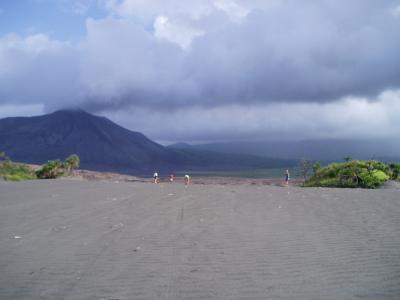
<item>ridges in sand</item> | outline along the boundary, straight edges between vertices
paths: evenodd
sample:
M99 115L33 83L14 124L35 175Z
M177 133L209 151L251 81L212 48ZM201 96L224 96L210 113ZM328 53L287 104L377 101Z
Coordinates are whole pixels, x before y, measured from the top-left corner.
M196 186L166 185L162 187L153 184L137 183L133 184L91 183L87 186L81 182L56 181L44 189L36 184L21 185L4 192L10 197L33 194L36 198L28 200L6 201L6 209L1 209L3 199L0 194L0 266L7 275L0 278L0 298L28 299L44 297L48 299L276 299L400 299L400 223L395 216L400 215L398 192L387 190L381 191L337 190L239 186ZM23 237L20 241L9 238L21 232ZM59 226L67 226L66 230L55 231L50 229ZM49 200L49 194L59 195Z

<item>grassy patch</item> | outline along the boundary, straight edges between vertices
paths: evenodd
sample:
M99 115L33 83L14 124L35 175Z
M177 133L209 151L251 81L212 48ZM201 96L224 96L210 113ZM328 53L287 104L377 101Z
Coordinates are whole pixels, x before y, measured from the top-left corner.
M27 166L9 161L5 161L1 163L0 164L0 177L1 177L6 180L11 181L18 181L35 179L37 178L35 172L28 167Z
M357 187L364 188L376 188L391 178L396 179L398 178L393 178L393 168L379 161L348 161L350 162L338 163L334 163L320 169L309 179L305 182L304 186L309 187L334 187L357 188Z
M59 160L55 160L49 161L40 168L39 170L35 171L30 168L26 165L19 163L12 162L8 156L4 152L0 152L0 178L10 181L17 181L35 179L47 179L56 178L62 176L66 174L70 174L73 169L79 166L80 161L79 157L75 154L71 155L64 161Z

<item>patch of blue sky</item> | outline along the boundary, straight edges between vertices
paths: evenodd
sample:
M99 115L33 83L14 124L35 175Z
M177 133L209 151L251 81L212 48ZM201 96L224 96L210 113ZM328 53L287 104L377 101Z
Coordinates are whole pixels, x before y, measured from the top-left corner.
M81 6L79 1L57 0L0 0L0 37L12 33L25 36L37 33L43 33L54 39L66 41L76 41L82 39L86 33L86 20L90 18L98 19L107 16L107 12L99 6L95 5L96 1L92 3L86 1L85 5Z

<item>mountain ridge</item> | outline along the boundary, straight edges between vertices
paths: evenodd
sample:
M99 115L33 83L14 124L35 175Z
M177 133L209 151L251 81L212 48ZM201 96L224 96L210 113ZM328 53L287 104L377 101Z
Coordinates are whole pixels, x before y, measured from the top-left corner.
M129 130L113 122L106 118L93 115L82 110L60 110L46 115L30 117L12 117L0 119L0 150L5 152L14 160L23 162L41 164L53 159L63 159L74 152L80 156L82 168L100 171L116 171L126 173L144 172L148 173L158 169L172 170L193 168L200 169L214 169L256 168L285 167L296 163L292 160L277 160L250 155L232 154L224 154L207 150L185 149L174 149L163 146L151 140L141 133Z

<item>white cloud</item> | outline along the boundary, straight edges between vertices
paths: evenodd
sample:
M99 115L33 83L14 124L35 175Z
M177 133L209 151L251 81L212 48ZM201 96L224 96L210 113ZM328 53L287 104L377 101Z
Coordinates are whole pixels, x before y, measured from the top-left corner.
M219 0L214 2L214 6L218 9L224 12L233 20L237 22L239 22L248 15L248 14L250 10L238 4L234 1L226 0Z
M94 20L88 20L87 25L88 34L81 66L80 82L90 104L99 105L103 104L108 105L112 102L114 106L127 105L153 105L157 103L161 104L172 93L179 87L184 88L181 78L182 50L176 45L166 41L158 39L133 22L126 20L107 19L98 21Z
M152 21L159 15L165 15L169 16L174 15L181 15L188 16L191 18L197 19L210 13L213 9L213 0L195 0L187 1L165 0L128 0L116 1L110 0L106 2L106 7L115 14L122 17L137 17L145 19L149 19Z
M161 15L156 18L154 23L154 27L155 31L154 35L158 38L165 39L169 41L177 44L184 49L189 49L193 38L203 35L205 31L197 30L186 25L176 24L170 21L167 17Z
M3 51L8 50L14 50L18 51L19 50L28 52L39 53L45 51L55 52L60 51L69 46L69 42L62 42L55 40L50 40L48 36L42 33L36 33L38 34L29 35L24 38L15 34L10 34L0 38L0 46Z
M398 6L396 6L392 11L392 12L395 17L400 17L400 5Z
M173 0L101 0L103 6L115 15L123 17L130 17L134 16L144 19L149 19L154 20L158 15L162 15L178 17L188 17L186 18L197 20L214 13L220 11L226 14L233 20L238 21L246 16L252 9L267 9L281 4L281 0L193 0L189 1Z

